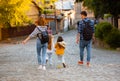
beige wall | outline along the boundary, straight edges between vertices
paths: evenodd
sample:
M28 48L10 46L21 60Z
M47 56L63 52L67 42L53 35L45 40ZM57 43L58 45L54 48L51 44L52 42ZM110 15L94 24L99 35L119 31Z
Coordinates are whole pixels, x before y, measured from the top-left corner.
M27 13L27 15L31 18L33 22L37 20L38 16L38 12L34 5L32 3L30 6L30 9Z
M83 5L83 2L82 5L81 10L83 11L87 11L88 16L87 14L87 16L91 18L92 17L93 18L94 17L94 13L90 10L88 10L86 6L85 8Z

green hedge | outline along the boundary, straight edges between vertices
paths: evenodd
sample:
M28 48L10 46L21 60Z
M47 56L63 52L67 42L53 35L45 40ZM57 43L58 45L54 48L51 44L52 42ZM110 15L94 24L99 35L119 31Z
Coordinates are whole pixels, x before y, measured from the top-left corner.
M102 22L100 23L97 25L96 25L95 29L96 27L95 32L95 36L101 40L104 40L107 35L108 37L109 31L110 33L113 27L110 23L106 22Z
M106 22L103 22L99 23L97 26L96 24L95 30L95 34L96 38L100 39L102 41L106 42L111 48L115 48L120 47L120 32L117 28L113 27L110 23Z
M115 48L120 47L120 32L117 28L113 28L112 30L107 37L106 36L105 42L111 46L109 47Z

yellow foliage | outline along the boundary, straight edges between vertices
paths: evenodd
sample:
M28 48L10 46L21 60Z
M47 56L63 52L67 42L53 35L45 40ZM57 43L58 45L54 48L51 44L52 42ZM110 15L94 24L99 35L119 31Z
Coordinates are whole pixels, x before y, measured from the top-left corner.
M51 5L55 4L53 3L59 0L36 0L36 1L41 9L44 11L45 7L48 7L49 9L50 5ZM48 1L49 3L50 4L47 3L46 5L45 1Z
M1 0L0 3L0 23L4 24L3 25L3 26L8 27L10 27L14 25L22 25L24 23L29 21L29 19L26 15L26 13L30 8L31 0Z

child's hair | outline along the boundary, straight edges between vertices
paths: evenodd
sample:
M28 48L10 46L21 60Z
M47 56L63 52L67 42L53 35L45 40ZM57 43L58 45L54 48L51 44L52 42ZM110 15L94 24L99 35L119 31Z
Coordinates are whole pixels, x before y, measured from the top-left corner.
M63 48L62 47L58 42L60 42L64 41L62 37L63 36L59 36L57 40L57 45L58 43L59 48Z
M52 30L50 26L47 26L47 28L48 34L52 35Z
M49 28L51 31L51 27L48 25L46 25L48 30Z
M49 50L53 49L52 48L52 35L49 35L48 47Z
M64 41L62 37L63 36L59 36L57 40L57 42L61 42Z

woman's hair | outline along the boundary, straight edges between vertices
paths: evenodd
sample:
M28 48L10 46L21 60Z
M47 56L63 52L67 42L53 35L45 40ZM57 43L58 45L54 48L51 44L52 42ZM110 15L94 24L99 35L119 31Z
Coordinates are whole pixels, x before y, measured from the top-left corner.
M59 36L57 40L57 42L59 48L63 48L58 42L60 42L64 41L62 37L63 36Z
M39 26L46 26L47 24L47 22L45 18L41 16L41 17L38 18L37 23Z
M49 35L48 47L49 50L53 49L52 48L52 35Z

